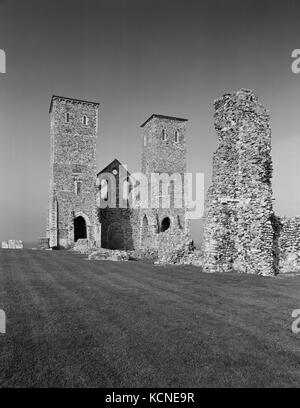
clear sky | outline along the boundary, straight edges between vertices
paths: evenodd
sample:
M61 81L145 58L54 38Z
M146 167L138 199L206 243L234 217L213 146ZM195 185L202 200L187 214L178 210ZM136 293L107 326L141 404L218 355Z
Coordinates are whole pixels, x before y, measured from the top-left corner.
M152 112L188 118L188 170L204 172L207 188L211 177L211 159L217 140L213 125L213 101L225 92L237 90L242 87L253 89L271 113L274 174L273 187L277 215L300 215L300 191L297 186L300 167L300 76L291 72L291 51L300 47L300 0L271 1L267 0L74 0L0 0L0 48L5 50L7 57L7 74L0 74L0 240L9 238L32 240L45 235L49 170L49 122L48 111L51 95L55 94L101 102L98 144L98 165L99 171L115 158L126 164L131 172L140 170L140 125ZM199 222L193 224L194 236L198 240Z

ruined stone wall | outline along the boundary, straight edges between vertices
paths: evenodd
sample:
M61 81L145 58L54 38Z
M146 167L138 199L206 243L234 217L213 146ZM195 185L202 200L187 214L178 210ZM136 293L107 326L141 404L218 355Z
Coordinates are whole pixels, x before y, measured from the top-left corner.
M275 238L272 220L273 215L271 179L272 175L271 146L271 132L269 122L269 115L265 108L260 104L256 95L251 91L243 89L231 94L226 94L215 102L215 127L218 137L218 146L213 159L213 169L212 184L208 191L205 207L204 248L204 270L225 272L234 270L253 274L272 275L277 273L278 269L274 255L274 242Z
M50 159L50 182L48 222L47 235L50 239L50 247L70 247L74 242L74 218L81 216L85 221L88 239L92 241L99 241L100 224L97 216L96 199L96 146L98 119L98 104L59 97L53 97L51 102L50 115L51 126L50 137L51 150ZM86 123L82 120L86 116Z
M280 225L280 232L278 241L279 261L280 273L293 272L300 272L300 216L295 217L289 218L286 217L278 218L278 222Z

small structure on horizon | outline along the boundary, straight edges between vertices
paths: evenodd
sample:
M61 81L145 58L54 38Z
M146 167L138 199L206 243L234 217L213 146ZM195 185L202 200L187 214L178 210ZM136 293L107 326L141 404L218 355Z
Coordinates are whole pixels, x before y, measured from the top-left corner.
M2 241L1 246L2 249L23 249L23 241L21 240L9 240L7 241Z

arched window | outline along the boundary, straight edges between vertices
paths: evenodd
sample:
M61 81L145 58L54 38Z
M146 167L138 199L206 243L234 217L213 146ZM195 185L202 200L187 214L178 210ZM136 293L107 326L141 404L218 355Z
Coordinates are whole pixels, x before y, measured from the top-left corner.
M76 179L75 178L74 183L75 194L78 195L81 193L82 181L78 179Z
M89 120L87 116L85 114L82 118L82 121L83 125L88 125Z
M162 140L164 141L168 140L167 139L166 129L163 129L162 132Z
M109 200L108 199L108 181L106 179L102 179L100 183L100 195L101 199L103 199L105 201Z
M165 217L162 221L161 226L161 232L163 232L167 230L168 228L169 230L170 224L170 219L169 217Z
M179 132L177 131L175 131L175 143L178 143L179 141Z
M128 200L129 195L130 191L131 185L128 179L128 178L123 181L123 198L124 200Z

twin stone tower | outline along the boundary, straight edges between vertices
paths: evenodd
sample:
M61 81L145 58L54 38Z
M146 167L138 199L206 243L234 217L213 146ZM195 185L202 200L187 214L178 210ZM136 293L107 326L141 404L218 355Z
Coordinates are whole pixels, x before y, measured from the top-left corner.
M87 239L91 246L125 250L158 248L164 232L177 240L184 230L187 234L188 222L186 222L184 201L181 208L176 208L172 199L169 208L151 208L151 194L149 194L149 204L143 208L124 208L119 205L119 184L128 181L130 175L126 168L116 159L97 174L96 155L96 148L98 124L98 103L53 95L50 106L50 181L47 230L50 248L71 248L78 239ZM180 174L182 177L186 171L186 119L153 114L142 125L142 171L147 177L152 173ZM106 184L106 200L110 201L109 196L116 195L116 204L113 209L108 205L100 208L97 199L99 192L103 186L103 180ZM163 191L153 191L161 200Z

